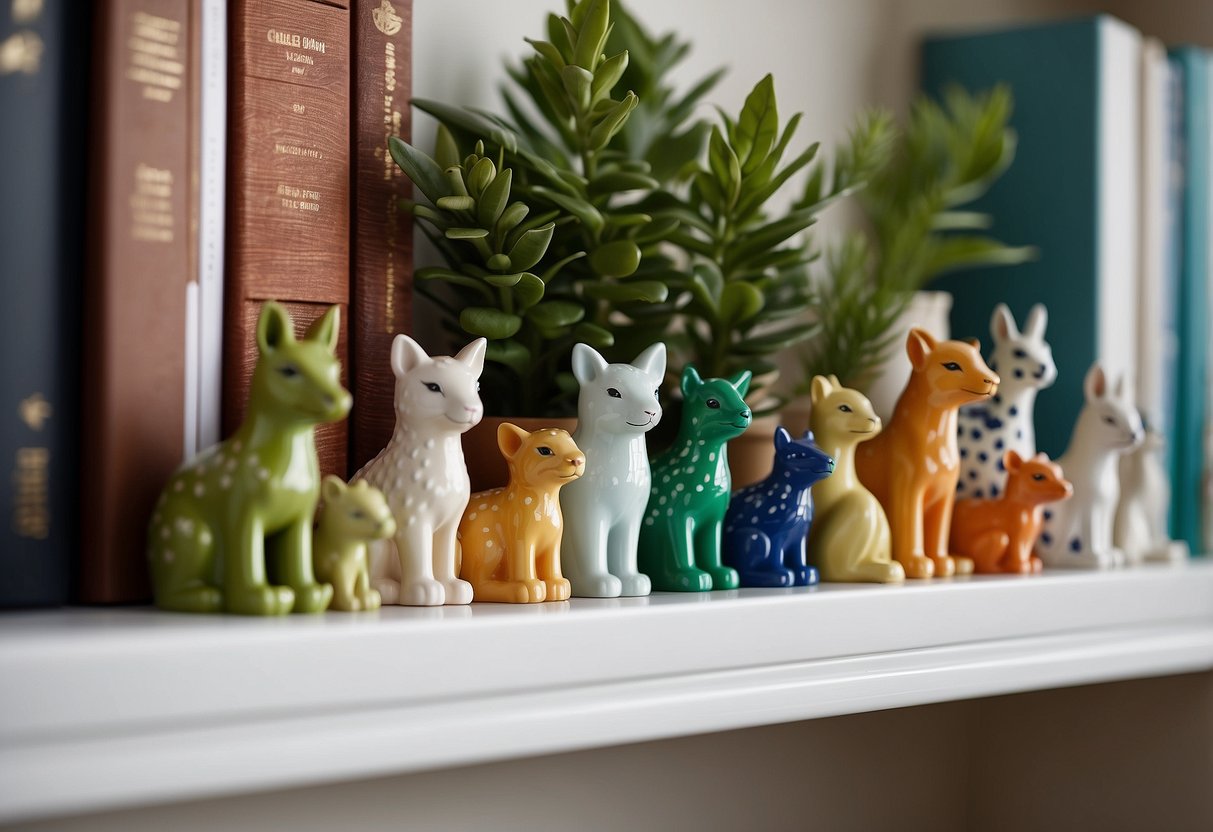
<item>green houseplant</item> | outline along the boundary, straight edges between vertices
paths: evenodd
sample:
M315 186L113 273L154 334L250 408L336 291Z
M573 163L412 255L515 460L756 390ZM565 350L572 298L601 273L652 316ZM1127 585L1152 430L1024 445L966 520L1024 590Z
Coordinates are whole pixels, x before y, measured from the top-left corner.
M805 354L805 390L813 375L835 373L845 385L863 388L897 345L896 325L913 297L936 277L957 269L1022 263L1036 256L1033 247L1011 247L986 234L994 219L970 207L1005 171L1014 159L1016 137L1009 125L1013 102L1009 89L1000 86L975 96L959 88L948 89L941 102L922 96L915 101L907 125L897 130L888 114L877 116L889 125L888 140L878 147L872 173L857 198L866 226L832 247L827 255L825 273L815 292L820 329ZM819 194L811 180L802 203L815 203Z

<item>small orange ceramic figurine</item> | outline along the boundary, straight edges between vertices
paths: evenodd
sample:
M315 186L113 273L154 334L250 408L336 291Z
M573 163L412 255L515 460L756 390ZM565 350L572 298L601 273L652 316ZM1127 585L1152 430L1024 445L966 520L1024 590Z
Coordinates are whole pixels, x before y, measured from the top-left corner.
M508 422L498 427L498 444L508 464L510 477L508 486L472 494L458 530L462 553L460 577L473 585L473 600L518 603L567 600L570 596L570 583L561 574L560 553L563 523L558 494L561 487L584 474L585 457L565 430L543 429L530 433Z
M855 463L861 482L876 496L886 511L892 538L892 556L902 564L909 579L970 573L974 564L968 559L948 555L948 538L959 471L957 440L957 409L965 404L990 398L996 391L1000 378L987 366L974 344L952 340L938 342L926 331L914 327L907 338L907 353L913 370L885 432L858 446Z
M956 502L951 532L952 551L973 558L976 573L1032 573L1041 571L1042 561L1031 554L1043 526L1043 504L1069 499L1073 492L1072 485L1063 477L1062 468L1042 453L1025 461L1015 450L1008 450L1002 460L1007 476L1005 491L1000 499L963 499Z

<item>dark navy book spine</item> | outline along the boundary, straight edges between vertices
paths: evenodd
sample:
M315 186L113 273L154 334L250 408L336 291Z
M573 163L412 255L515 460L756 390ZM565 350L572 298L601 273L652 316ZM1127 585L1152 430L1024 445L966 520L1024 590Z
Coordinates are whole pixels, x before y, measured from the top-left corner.
M88 86L83 72L86 20L80 20L88 5L61 0L0 3L0 348L0 504L0 607L52 606L66 601L77 540L78 341L84 169L82 162L88 142L85 97L77 91Z

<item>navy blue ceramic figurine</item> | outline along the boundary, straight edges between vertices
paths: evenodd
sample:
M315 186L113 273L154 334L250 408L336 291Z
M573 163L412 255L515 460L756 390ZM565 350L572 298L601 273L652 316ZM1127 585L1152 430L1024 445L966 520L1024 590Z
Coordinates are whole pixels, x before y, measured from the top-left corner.
M794 440L785 428L777 427L774 440L775 456L773 471L765 480L742 489L733 495L725 520L722 548L726 564L737 570L742 586L757 587L807 586L818 582L818 571L807 563L806 543L813 515L810 486L833 473L834 460L814 444L811 431L802 439Z

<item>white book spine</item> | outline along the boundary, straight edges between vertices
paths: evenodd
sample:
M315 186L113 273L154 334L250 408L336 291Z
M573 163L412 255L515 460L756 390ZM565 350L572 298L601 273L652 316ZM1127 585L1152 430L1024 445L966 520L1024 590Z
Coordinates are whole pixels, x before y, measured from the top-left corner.
M227 71L227 10L225 0L202 0L202 23L200 64L201 80L201 123L199 243L199 383L197 428L199 449L208 447L220 440L222 381L222 355L225 230Z

